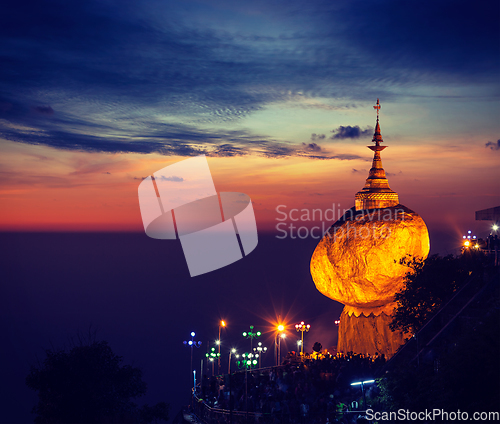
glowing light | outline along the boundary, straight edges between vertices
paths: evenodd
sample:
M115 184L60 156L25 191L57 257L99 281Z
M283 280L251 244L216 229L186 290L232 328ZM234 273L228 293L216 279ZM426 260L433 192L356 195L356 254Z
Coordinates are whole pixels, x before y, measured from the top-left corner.
M247 332L244 332L242 333L243 337L247 337Z
M232 349L231 350L231 351L233 354L236 353L236 349L234 348Z
M283 332L285 328L283 324L279 324L277 328L279 332Z
M470 243L467 239L464 243L465 248L466 247L469 247Z
M190 333L192 337L195 337L195 332L194 331Z
M216 345L220 345L220 340L217 340L215 341Z
M226 326L226 324L224 320L221 321L221 326L224 327Z
M497 231L499 228L499 226L495 224L492 226L492 230L495 231Z
M284 333L279 336L283 339L287 338L286 337L286 333L285 335Z
M366 380L364 381L351 383L351 386L359 385L364 384L368 384L373 383L376 381L374 380Z

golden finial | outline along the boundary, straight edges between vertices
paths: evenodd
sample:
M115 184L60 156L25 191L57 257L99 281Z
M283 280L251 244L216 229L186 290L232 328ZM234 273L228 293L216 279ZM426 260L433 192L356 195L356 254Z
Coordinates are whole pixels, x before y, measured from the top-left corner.
M379 111L381 107L380 102L379 104L379 99L377 99L377 103L373 108L377 110L377 118L375 130L374 135L372 141L376 143L376 146L380 146L380 142L384 142L383 141L380 130L379 119ZM373 150L371 147L369 148ZM383 148L379 149L382 150L382 149Z
M381 107L380 102L379 104L379 99L377 99L377 104L374 106L372 107L377 110L377 121L379 117L379 111Z

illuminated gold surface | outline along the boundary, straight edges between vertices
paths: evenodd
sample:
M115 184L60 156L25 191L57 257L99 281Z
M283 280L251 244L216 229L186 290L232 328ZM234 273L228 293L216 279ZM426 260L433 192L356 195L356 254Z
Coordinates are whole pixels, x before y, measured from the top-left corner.
M353 307L370 308L383 306L393 301L394 294L403 288L403 282L408 268L398 263L406 255L426 257L430 248L427 227L419 215L402 205L373 211L356 211L352 219L337 221L324 236L317 246L313 254L310 267L313 280L318 290L327 297Z
M383 141L380 129L378 114L377 119L374 136L372 141L376 143L375 146L367 146L370 150L374 151L374 155L371 168L368 177L362 190L355 194L355 208L357 211L365 209L369 209L384 208L398 205L399 201L398 194L390 188L382 163L380 152L388 146L382 146L379 144Z
M338 345L337 343L337 351L361 353L374 355L377 352L385 355L386 359L392 357L399 347L404 341L404 335L399 332L392 332L389 327L392 317L385 313L379 315L369 314L367 316L363 314L358 317L347 314L345 308L340 318Z
M377 98L377 119L373 141L375 145L369 147L374 153L371 169L362 190L355 194L355 206L333 225L318 244L313 254L310 267L313 280L318 290L327 297L345 304L340 320L338 344L338 351L368 354L383 353L389 359L404 341L404 335L399 332L392 332L389 327L394 309L394 295L404 287L404 281L408 268L399 263L407 255L426 259L430 249L429 237L426 225L419 215L399 203L398 193L391 190L383 168L380 153L386 147L379 144L383 142L380 130L379 119L380 104Z

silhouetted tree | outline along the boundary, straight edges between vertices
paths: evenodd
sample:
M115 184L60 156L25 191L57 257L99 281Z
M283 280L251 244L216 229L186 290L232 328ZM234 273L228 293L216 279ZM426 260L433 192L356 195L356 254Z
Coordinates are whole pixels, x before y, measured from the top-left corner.
M445 343L446 349L436 353L431 361L422 361L419 367L405 363L394 369L389 369L378 383L382 391L380 398L382 411L397 411L401 409L412 411L419 411L436 409L447 411L468 411L470 420L475 411L498 411L498 399L500 399L500 339L498 335L498 324L500 320L500 295L498 285L476 304L476 309L473 313L475 319L471 321L474 325L465 325L459 330L450 333ZM439 366L435 367L438 359Z
M26 381L28 387L38 392L39 402L31 411L36 414L35 423L150 423L157 420L168 420L168 405L162 402L152 407L146 406L139 408L131 400L146 394L146 384L142 380L142 373L140 369L127 365L121 365L122 357L115 355L106 341L94 341L86 345L75 346L67 352L63 350L47 350L45 360L38 367L32 366Z
M313 346L313 351L318 353L319 352L320 352L322 348L322 344L318 342L315 342Z
M463 286L472 272L480 270L483 265L483 254L467 252L467 254L455 257L451 255L444 257L437 255L430 256L425 260L413 257L404 257L401 263L409 267L404 289L395 295L395 300L397 304L390 327L393 331L397 330L414 333L420 329L423 325L444 303L450 299L455 291Z

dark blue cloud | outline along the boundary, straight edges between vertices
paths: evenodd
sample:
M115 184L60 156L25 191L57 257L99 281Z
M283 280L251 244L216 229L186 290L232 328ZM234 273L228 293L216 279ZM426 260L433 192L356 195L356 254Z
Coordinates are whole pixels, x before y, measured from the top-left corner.
M367 137L373 134L373 128L368 126L364 131L360 127L356 125L357 126L340 126L330 132L335 133L329 138L334 139L344 139L349 138L353 139L358 138Z
M500 139L496 141L498 142L487 142L485 145L485 147L490 148L492 150L500 150Z
M355 107L356 102L383 96L387 99L394 96L391 87L412 93L411 88L423 84L489 83L499 71L497 2L485 2L473 6L463 1L378 2L340 1L290 1L238 3L221 1L203 4L204 10L216 16L221 8L242 22L242 30L219 30L207 19L203 27L194 3L99 1L4 1L0 18L0 119L32 130L19 130L10 125L0 126L0 135L10 140L62 148L104 151L161 152L165 154L197 154L205 152L224 157L256 153L274 156L286 156L304 150L287 142L255 134L223 130L226 122L242 118L276 102L319 97L341 100ZM274 25L256 26L243 20L253 15ZM204 131L200 125L209 123L223 129ZM196 24L191 23L190 14L199 17Z

